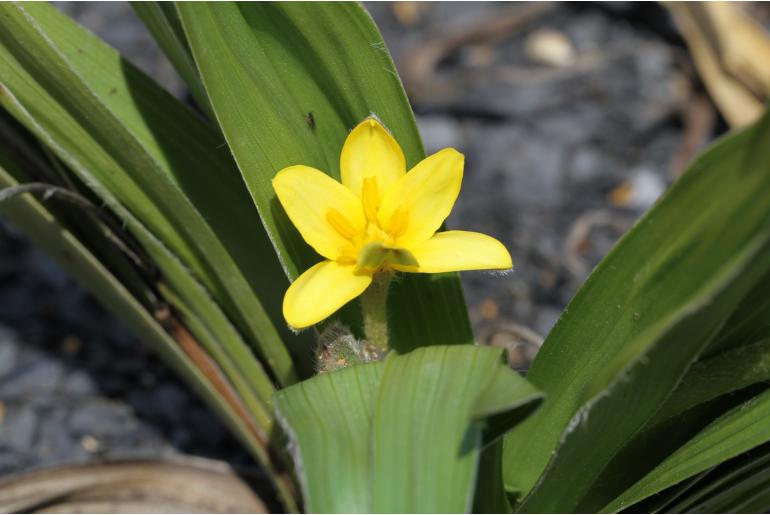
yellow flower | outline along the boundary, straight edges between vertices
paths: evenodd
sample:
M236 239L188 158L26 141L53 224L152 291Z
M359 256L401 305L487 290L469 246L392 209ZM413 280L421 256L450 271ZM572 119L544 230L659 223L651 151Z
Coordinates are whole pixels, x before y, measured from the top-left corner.
M376 119L370 117L354 128L345 141L340 158L341 183L317 169L301 165L291 166L280 171L273 179L273 186L284 209L307 243L326 259L303 273L287 290L283 304L283 314L291 327L304 328L320 322L366 290L376 272L387 270L422 273L493 269L511 269L511 256L499 241L483 234L464 231L436 232L449 214L459 193L462 179L464 156L454 149L446 148L424 159L407 173L404 155L398 143Z

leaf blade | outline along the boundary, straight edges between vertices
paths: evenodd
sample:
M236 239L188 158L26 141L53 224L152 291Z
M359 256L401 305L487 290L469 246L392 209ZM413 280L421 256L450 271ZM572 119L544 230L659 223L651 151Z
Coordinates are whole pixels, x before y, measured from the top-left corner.
M97 39L83 31L51 6L40 4L22 7L6 6L5 67L2 80L28 112L58 142L57 150L66 161L99 162L96 166L70 166L111 206L126 218L129 209L192 270L249 335L283 381L292 381L293 367L281 339L253 290L274 298L280 288L270 287L280 274L265 274L272 279L262 280L251 263L262 262L269 267L271 246L264 235L246 236L233 230L232 219L257 219L250 202L222 151L216 151L217 136L193 115ZM281 320L275 299L273 319ZM207 171L223 170L215 176ZM248 280L243 273L250 270Z
M77 279L121 320L136 331L139 337L165 360L222 418L231 430L248 446L258 453L264 452L245 424L217 392L209 380L180 348L159 323L144 307L98 259L65 228L61 226L43 205L28 194L0 203L0 214L26 233L33 241ZM12 187L19 184L7 170L13 163L6 154L0 151L0 187Z
M143 22L187 85L196 102L209 117L213 117L213 113L199 76L174 4L170 3L153 1L139 2L132 1L131 6Z
M499 349L471 346L431 346L418 349L406 355L389 354L384 363L371 363L324 374L277 392L276 404L284 424L297 441L298 471L304 479L307 509L312 512L463 512L471 509L476 469L484 445L493 452L486 457L494 458L495 431L485 443L483 437L486 422L492 414L502 415L508 429L538 405L541 394L503 363Z
M215 113L286 271L291 280L320 260L295 230L276 200L270 180L282 167L298 164L313 166L339 180L339 153L348 130L373 112L380 117L401 144L410 167L425 157L415 122L393 64L371 19L356 3L289 4L285 3L239 4L224 2L215 4L178 3L182 22ZM401 324L391 324L392 347L405 352L417 344L471 343L473 338L457 274L444 274L427 277L409 273L393 286L388 305L392 320L401 319ZM357 302L350 304L344 320L360 333Z
M571 303L547 339L527 377L545 392L549 399L542 410L508 435L506 442L506 482L511 489L526 494L534 486L573 418L587 402L596 399L632 365L640 359L689 312L706 309L713 293L701 287L706 282L728 270L736 257L754 245L761 245L767 236L770 208L758 192L764 190L770 182L765 141L770 133L770 117L766 117L750 129L728 136L708 150L616 246L595 271ZM695 342L681 359L673 377L679 378L703 348ZM726 303L716 315L720 322L728 319L733 306ZM652 416L655 405L651 403L645 408L651 413L637 414L637 427L647 415ZM711 324L711 333L699 335L704 345L719 327ZM750 285L743 285L738 293L745 296ZM664 400L666 393L653 387ZM763 263L756 268L762 272Z
M369 487L369 443L368 439L371 405L382 369L382 363L371 363L365 365L350 367L334 373L326 373L276 393L276 403L282 426L291 437L296 463L302 478L303 492L308 511L319 513L365 513L370 510Z
M603 511L616 511L639 501L700 472L770 440L770 429L766 422L770 414L770 391L766 391L730 411L705 428L702 432L681 448L627 491L607 505Z

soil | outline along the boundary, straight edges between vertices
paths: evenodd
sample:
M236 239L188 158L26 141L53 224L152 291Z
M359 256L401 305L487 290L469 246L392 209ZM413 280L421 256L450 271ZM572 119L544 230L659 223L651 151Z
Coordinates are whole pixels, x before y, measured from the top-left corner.
M510 249L516 267L511 274L465 273L462 280L478 340L510 348L514 366L525 370L536 349L588 273L638 217L655 202L695 151L724 128L709 101L704 101L687 54L664 10L657 4L565 4L411 3L380 3L368 5L392 53L414 106L428 152L452 145L466 155L465 181L460 198L448 226L484 232L500 239ZM150 457L181 452L212 457L249 467L251 460L217 420L140 342L20 234L0 222L0 475L58 463L114 457ZM183 99L185 88L126 3L62 3L60 7L107 40ZM697 126L688 115L696 108L706 112Z

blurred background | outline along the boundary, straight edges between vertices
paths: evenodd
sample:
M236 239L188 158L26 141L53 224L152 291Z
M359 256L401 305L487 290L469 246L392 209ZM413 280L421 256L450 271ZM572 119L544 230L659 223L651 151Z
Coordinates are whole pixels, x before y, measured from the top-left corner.
M591 270L621 236L666 190L700 148L731 127L745 124L760 112L770 90L770 48L764 28L770 27L769 4L749 3L710 20L714 12L644 3L401 3L366 4L381 30L402 77L429 154L449 145L466 154L465 184L448 226L492 234L509 247L516 266L512 274L464 273L463 284L478 341L507 348L513 367L525 370L552 325ZM0 220L0 475L58 463L122 457L154 457L184 453L213 457L250 469L251 460L211 413L121 325L19 233ZM188 99L183 84L127 3L57 3L59 7L113 45L181 99ZM750 54L765 66L730 58Z

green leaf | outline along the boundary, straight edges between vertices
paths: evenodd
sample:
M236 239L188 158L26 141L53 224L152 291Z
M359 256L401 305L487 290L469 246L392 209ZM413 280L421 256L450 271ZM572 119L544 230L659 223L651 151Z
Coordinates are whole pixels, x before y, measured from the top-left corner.
M196 358L229 400L257 445L250 447L268 471L277 468L272 459L281 459L280 440L273 439L272 397L274 378L288 384L296 379L296 368L276 327L282 328L286 341L301 345L298 364L310 357L308 341L289 334L280 313L280 301L287 282L238 173L217 133L108 47L47 4L1 4L0 9L0 104L63 161L138 241L161 273L148 278L157 297L172 301L169 330L194 349ZM290 480L275 473L279 494L289 510L294 503ZM255 355L255 349L267 363L267 371ZM276 453L268 453L268 445L276 446Z
M693 364L672 394L655 414L646 422L645 427L630 438L603 469L589 490L578 510L596 511L608 499L614 498L651 470L678 448L692 438L706 425L725 412L762 391L761 384L770 379L770 340L762 340L753 344L741 345ZM733 315L721 330L719 335L737 334L747 327L743 320ZM753 314L741 307L736 311L753 318ZM738 331L731 330L731 322Z
M723 395L761 382L770 381L770 338L753 344L741 346L696 363L692 367L671 396L656 414L650 425L654 425L668 418L684 412L693 407Z
M188 40L217 118L289 277L293 279L320 259L302 239L278 203L271 184L272 177L284 167L296 164L314 166L338 180L340 150L349 130L373 112L386 124L403 148L409 167L425 157L409 104L390 57L372 20L357 3L181 3L177 6ZM473 338L457 274L406 274L390 288L389 307L391 322L390 333L393 347L403 352L419 345L471 343ZM348 310L346 322L357 331L357 301Z
M770 416L770 389L762 394L749 400L725 414L711 424L628 490L605 507L602 511L609 512L618 511L662 490L770 440L770 425L766 423Z
M92 179L91 170L110 172L109 161L100 161L100 157L109 158L96 147L90 147L87 134L83 132L80 126L72 123L61 111L57 112L58 105L42 103L44 93L38 92L37 100L42 102L35 106L52 118L52 123L45 129L37 123L41 121L48 122L42 117L33 118L10 90L4 90L2 97L3 105L22 122L44 141L73 168L81 172L81 178L87 182ZM136 219L119 203L113 199L109 190L96 188L98 193L103 199L109 199L110 207L121 217L128 228L132 230L139 241L144 244L149 254L164 273L167 280L184 292L186 301L198 312L209 318L212 327L217 328L220 339L229 343L236 352L249 352L238 334L217 305L213 303L207 293L189 274L188 270ZM266 407L272 394L273 387L259 364L252 357L242 361L242 366L252 369L249 378L253 392L261 397L263 405L258 412L267 413ZM59 140L68 142L77 155L69 154L67 149L58 145ZM35 93L34 87L21 88L27 93ZM4 68L3 79L11 76ZM204 341L210 340L204 335L198 335ZM107 166L101 168L101 163ZM269 423L269 418L263 420ZM66 139L73 136L72 140Z
M653 513L669 513L674 512L679 513L682 511L673 510L669 507L679 499L687 495L691 488L698 485L711 471L710 470L694 476L655 496L650 497L643 502L644 508L638 512ZM636 506L641 508L641 505Z
M75 236L59 223L41 203L28 194L0 202L0 216L9 221L16 227L25 232L32 241L82 284L118 318L134 330L139 338L157 352L220 417L240 440L256 454L264 453L263 445L257 441L245 422L217 390L210 380L180 348L160 324L147 310L121 283ZM7 153L0 147L0 188L16 187L18 183L9 171L17 166Z
M748 359L739 360L753 355L763 360L763 350L746 346L746 353L723 358L715 357L693 366L669 399L647 423L644 428L630 438L603 469L586 494L578 510L595 511L630 487L674 452L693 438L706 426L723 414L763 391L762 376L761 363L756 369ZM654 505L673 494L666 492L646 503L642 511L650 511ZM724 353L731 355L745 348L740 348ZM708 377L714 377L713 385L708 381ZM726 368L722 371L720 365Z
M498 440L483 449L479 461L474 496L474 501L472 513L513 513L505 491L503 479L502 455L502 440Z
M491 441L521 420L516 414L532 403L539 403L541 396L533 387L502 362L500 348L462 346L419 349L403 356L390 355L386 362L374 407L373 428L373 511L403 513L413 512L428 513L468 512L473 499L474 477L487 418L497 419L512 414L504 431L496 424L485 428L494 430Z
M746 513L750 514L761 513L766 513L770 508L770 480L766 471L763 473L765 482L754 488L754 491L748 493L742 493L742 496L738 498L736 502L728 507L731 513Z
M325 373L278 392L275 397L280 419L290 438L297 466L300 470L307 511L318 513L365 513L371 510L369 443L370 423L373 398L380 378L383 363L371 363L366 365L354 366L331 373Z
M545 342L527 378L546 393L549 400L539 412L511 432L506 438L505 461L506 483L511 490L526 494L532 489L554 453L554 459L525 509L573 510L599 473L624 443L640 431L674 389L691 364L770 266L770 206L764 193L770 188L770 117L764 117L757 125L728 137L711 147L613 249L576 295Z
M204 88L200 78L175 6L172 2L166 2L144 1L140 2L132 1L131 6L140 18L188 86L193 97L199 106L213 119L213 113Z
M473 499L475 476L482 448L495 442L496 437L531 412L541 399L540 394L502 362L500 349L471 346L434 346L416 350L406 355L390 354L384 363L362 365L324 374L276 393L276 404L286 429L293 437L297 465L301 476L308 510L312 512L464 512L469 510ZM509 426L498 425L504 419Z
M770 291L770 275L757 282L752 292L748 295L726 323L715 340L706 350L703 357L707 358L744 345L752 344L764 339L770 338L770 295L766 292Z
M758 472L770 466L770 455L766 444L757 449L754 449L736 458L695 476L700 479L690 488L668 505L664 507L667 512L683 513L692 512L711 503L720 497L724 498L722 494L734 491L734 487L740 487L741 483L752 477ZM654 498L676 488L680 485L690 483L693 479L688 479L668 489L662 493L651 497Z
M763 237L758 244L754 244L730 266L726 267L725 276L716 278L717 285L705 284L702 305L698 305L655 342L655 346L645 353L596 399L587 405L576 417L566 432L555 456L536 487L520 508L524 512L563 511L591 511L599 508L606 499L585 497L603 469L634 435L642 429L675 387L694 358L705 345L727 315L770 264L770 246Z
M287 384L296 378L295 369L276 327L285 327L279 313L280 297L286 286L268 240L257 220L258 216L216 133L107 46L46 4L2 5L0 75L7 94L0 96L5 107L43 141L119 216L156 261L170 283L225 345L250 381L266 380L254 385L267 405L273 388L228 318L232 319L258 349L279 381ZM268 316L260 298L272 309ZM215 297L221 307L214 305L208 295ZM283 331L288 341L295 339Z

